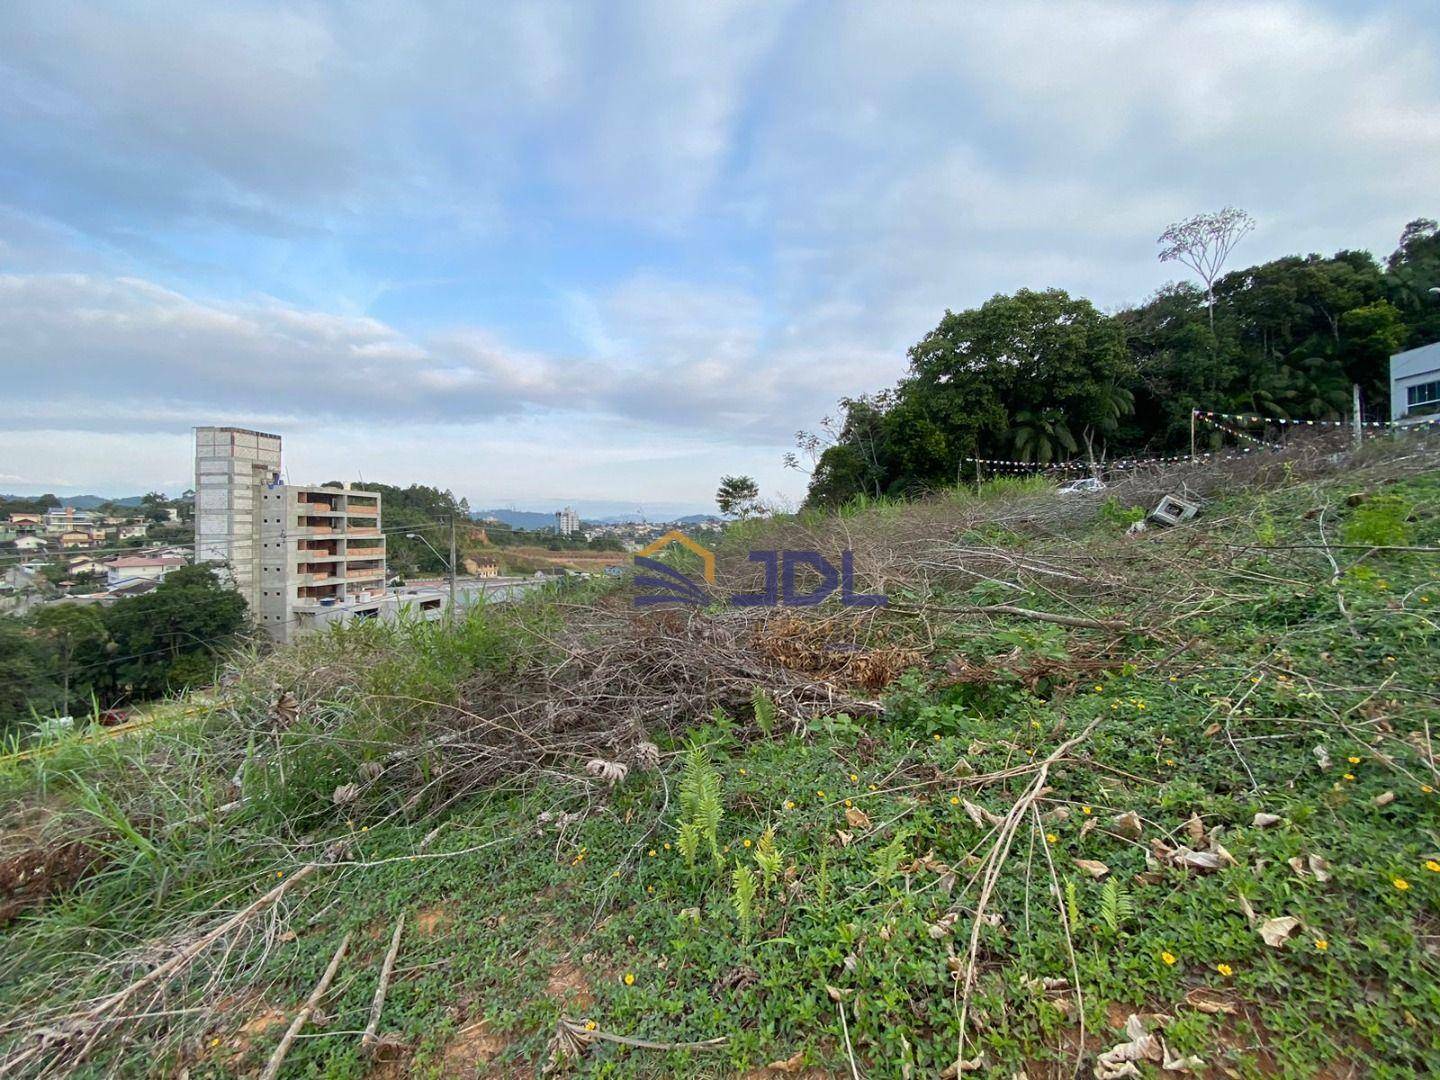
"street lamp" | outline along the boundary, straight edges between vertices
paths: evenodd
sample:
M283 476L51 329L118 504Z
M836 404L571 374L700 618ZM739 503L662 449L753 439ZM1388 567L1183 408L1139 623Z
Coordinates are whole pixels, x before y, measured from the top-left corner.
M451 521L450 556L448 560L420 533L408 532L404 535L410 539L419 539L434 553L449 570L450 616L452 623L457 617L457 595L456 537L455 524L453 517Z

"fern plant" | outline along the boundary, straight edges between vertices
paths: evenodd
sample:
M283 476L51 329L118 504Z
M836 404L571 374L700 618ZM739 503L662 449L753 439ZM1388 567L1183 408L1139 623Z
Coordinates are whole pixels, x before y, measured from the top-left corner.
M701 843L701 829L692 821L682 821L679 826L677 845L686 863L689 873L693 877L695 870L696 859Z
M1122 927L1135 913L1134 900L1122 884L1113 878L1105 882L1101 892L1098 916L1112 937L1118 935Z
M764 831L757 842L754 856L757 864L761 871L764 885L768 888L778 878L783 860L775 841L775 831L772 825Z
M721 779L710 758L708 751L702 745L694 745L686 752L679 788L679 798L682 812L681 841L692 845L692 852L698 852L701 840L705 843L718 867L723 863L718 836L718 829L723 816L723 807ZM687 824L694 834L693 838L686 838ZM693 854L689 860L693 867Z
M768 738L772 733L774 721L776 717L776 708L774 702L762 688L756 686L752 695L752 706L757 727Z
M756 876L749 867L737 861L732 877L733 894L732 898L737 916L741 924L743 936L748 939L754 912L754 902L758 887Z

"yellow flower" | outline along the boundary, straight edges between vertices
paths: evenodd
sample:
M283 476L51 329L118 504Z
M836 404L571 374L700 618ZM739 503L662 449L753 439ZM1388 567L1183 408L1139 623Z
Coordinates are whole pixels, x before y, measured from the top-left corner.
M1172 767L1176 765L1175 759L1171 758L1166 758L1164 764Z
M1054 844L1058 842L1058 837L1053 833L1046 833L1045 836L1047 843Z
M849 776L849 780L853 783L858 782L858 774L852 773Z
M666 841L663 845L664 850L671 850L671 843Z
M647 890L646 888L647 893L653 894L654 890L654 885L647 885Z
M845 799L843 805L847 808L853 807L852 800L848 799Z
M1434 791L1433 787L1427 784L1423 784L1419 787L1422 793L1430 794Z
M1432 859L1426 861L1425 866L1426 869L1431 872L1440 873L1440 861Z
M1218 963L1216 969L1222 976L1229 977L1234 974L1231 966L1225 963Z
M959 805L961 801L960 797L956 796L951 796L949 800L950 806Z
M209 1044L213 1047L218 1045L221 1041L219 1037L214 1037Z
M1104 691L1104 687L1103 684L1096 684L1094 687L1094 693L1100 693Z
M1314 947L1319 951L1324 951L1328 950L1328 941L1322 938L1314 940Z
M1168 951L1163 951L1161 954L1162 961L1168 966L1172 966L1177 962L1177 958L1173 954Z
M941 735L937 733L933 735L934 741L941 741Z
M868 785L868 790L873 792L878 790L878 786L873 783Z
M1395 877L1392 881L1393 886L1398 890L1403 892L1409 890L1410 886L1408 881L1400 877Z
M744 768L740 768L738 771L740 776L745 777L743 776L748 776L748 771Z
M647 851L647 856L652 858L656 857L657 853L655 849L652 848Z
M1347 781L1352 781L1356 780L1354 774L1346 772L1348 773L1343 774L1343 779Z
M1351 764L1358 764L1363 760L1357 756L1348 756L1347 761Z
M752 846L752 842L749 838L745 838L742 843L744 847L748 849Z
M825 791L821 790L817 790L816 794L818 798L825 799L826 795Z
M277 871L276 874L277 879L283 878L284 874L283 871Z
M1092 807L1087 805L1081 807L1082 814L1088 815L1092 814Z
M596 1022L593 1020L586 1020L584 1026L585 1030L590 1031L596 1030L597 1026Z
M632 986L635 981L635 977L633 973L628 972L623 976L623 981L626 986Z

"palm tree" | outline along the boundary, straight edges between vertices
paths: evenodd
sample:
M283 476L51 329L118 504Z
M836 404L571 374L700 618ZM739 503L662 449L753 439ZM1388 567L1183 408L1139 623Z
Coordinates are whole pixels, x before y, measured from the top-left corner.
M1011 435L1014 452L1019 460L1043 465L1053 462L1062 450L1073 454L1077 449L1077 443L1062 412L1055 410L1036 411L1027 409L1018 411L1013 417Z

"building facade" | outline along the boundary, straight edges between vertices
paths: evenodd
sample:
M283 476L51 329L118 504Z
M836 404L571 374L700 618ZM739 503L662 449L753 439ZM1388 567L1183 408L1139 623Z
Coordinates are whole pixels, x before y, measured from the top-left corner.
M1440 341L1390 356L1390 379L1391 389L1390 418L1392 422L1415 423L1440 417Z
M556 532L562 536L570 536L580 531L580 517L572 508L567 506L562 510L556 512Z

